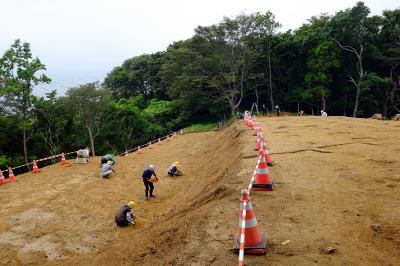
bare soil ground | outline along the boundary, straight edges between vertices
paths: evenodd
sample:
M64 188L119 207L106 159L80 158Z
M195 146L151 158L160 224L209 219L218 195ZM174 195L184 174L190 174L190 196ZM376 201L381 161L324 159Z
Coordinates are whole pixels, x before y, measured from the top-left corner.
M150 150L144 149L142 155L132 154L128 157L118 157L116 167L118 173L109 180L99 178L99 158L92 159L88 165L77 164L67 168L57 165L42 169L41 173L18 175L16 183L0 186L0 265L235 265L238 257L230 251L239 228L239 189L247 187L257 160L253 132L239 121L218 132L195 133L181 135ZM273 192L253 191L251 196L260 229L269 234L269 252L264 256L245 256L245 265L400 265L400 141L400 126L399 122L331 117L281 117L277 118L260 118L275 165L269 169L276 185ZM144 200L144 188L140 176L147 163L156 163L161 180L156 185L156 199ZM114 222L114 216L120 206L132 199L138 201L135 213L139 217L135 226L119 229ZM168 177L165 172L168 164L179 159L185 175L181 177ZM323 252L328 246L337 249L332 255ZM280 244L287 240L292 241L285 245Z

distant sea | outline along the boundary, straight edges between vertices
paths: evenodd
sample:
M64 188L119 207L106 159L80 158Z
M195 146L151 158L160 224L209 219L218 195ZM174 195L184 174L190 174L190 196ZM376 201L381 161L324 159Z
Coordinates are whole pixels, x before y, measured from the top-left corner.
M56 90L58 96L64 96L66 92L69 88L77 87L80 85L87 83L99 81L101 84L103 81L107 74L111 69L106 70L74 70L52 71L46 71L46 75L51 78L52 82L49 84L42 84L38 85L33 88L33 95L40 97L45 97L46 93Z

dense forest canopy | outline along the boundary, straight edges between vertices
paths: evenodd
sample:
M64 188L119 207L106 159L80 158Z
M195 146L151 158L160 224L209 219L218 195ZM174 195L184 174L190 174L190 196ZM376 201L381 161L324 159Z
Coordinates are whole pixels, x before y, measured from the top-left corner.
M227 119L238 111L249 109L255 104L260 108L264 104L267 110L273 111L275 105L279 105L281 110L296 113L302 109L307 114L317 114L323 109L331 115L343 115L357 117L368 117L375 113L381 113L388 118L400 111L400 9L386 10L379 16L371 16L369 8L360 2L353 7L339 11L332 15L322 14L311 18L298 29L279 33L280 25L271 12L238 15L230 18L226 17L219 23L209 26L198 26L190 39L175 42L164 51L136 56L115 67L101 83L88 83L68 90L65 96L57 97L55 91L44 97L35 97L31 92L35 85L52 82L45 74L45 65L31 54L30 45L16 40L0 59L0 155L0 167L28 162L34 158L90 146L95 154L121 151L194 123Z

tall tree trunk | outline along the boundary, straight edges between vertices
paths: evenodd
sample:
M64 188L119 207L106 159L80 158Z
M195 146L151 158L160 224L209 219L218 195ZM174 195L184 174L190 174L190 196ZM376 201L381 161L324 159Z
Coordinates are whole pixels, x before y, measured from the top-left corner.
M346 116L346 112L347 98L347 92L345 88L344 93L344 101L343 112L344 116Z
M92 153L92 156L95 157L95 151L94 142L94 138L92 130L93 129L89 126L87 126L89 136Z
M28 104L26 98L27 98L25 94L25 88L24 88L22 96L22 116L23 134L23 147L25 164L28 164L28 157L27 143L26 126L26 121L28 110ZM28 172L30 169L29 165L27 165Z
M259 105L259 99L258 90L256 87L255 91L256 99L256 104L258 108Z
M357 64L356 62L357 70L357 75L358 73L357 81L352 77L350 75L350 81L355 85L356 89L356 96L353 114L354 119L357 115L358 108L361 89L361 83L367 74L367 72L364 72L362 58L365 44L360 44L359 47L359 51L354 48L350 46L343 46L339 41L335 40L337 43L341 48L342 49L352 53L357 56Z
M383 105L383 117L386 118L387 118L388 110L388 105L390 100L391 90L391 86L388 86L386 90L385 101Z
M272 78L271 61L271 44L269 39L268 44L268 62L269 80L269 93L271 108L271 110L274 110L273 91L272 86Z
M326 111L326 104L325 97L326 96L322 95L321 96L322 110L325 111Z
M357 115L358 108L361 89L361 83L364 78L366 75L366 74L363 69L363 67L362 56L364 47L360 43L360 51L358 54L357 51L355 53L358 59L357 66L358 73L359 75L357 83L354 82L356 86L357 89L356 94L355 105L353 113L353 115L354 119Z
M233 101L231 101L229 102L231 111L231 117L236 117L236 106Z
M385 100L383 108L383 115L385 118L389 115L390 116L389 112L388 114L389 109L395 109L396 109L395 104L395 93L397 89L397 84L399 84L400 83L398 79L397 81L395 76L393 75L394 71L400 64L396 64L392 66L390 72L390 77L392 82L391 86L389 86L387 87Z
M26 130L25 121L23 121L23 146L24 156L25 164L28 164L28 155L27 152L28 152L27 147L27 141ZM29 171L30 170L29 165L28 166L27 165Z
M355 104L353 112L353 118L356 118L357 117L357 113L359 104L360 90L360 84L358 84L357 87L356 93Z
M300 103L298 99L297 104L297 109L299 115L300 112Z

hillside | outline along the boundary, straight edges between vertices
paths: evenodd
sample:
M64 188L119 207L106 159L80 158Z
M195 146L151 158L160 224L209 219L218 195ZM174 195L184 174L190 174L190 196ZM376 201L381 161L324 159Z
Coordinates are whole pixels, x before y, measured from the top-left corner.
M247 186L257 160L253 132L238 120L232 125L220 131L185 134L149 149L144 149L142 155L132 154L127 157L119 157L115 167L118 173L109 180L99 178L99 158L93 158L88 165L76 164L67 168L57 165L47 167L39 174L17 175L17 182L0 187L1 206L0 211L0 246L3 255L0 261L1 265L58 265L96 264L104 265L234 265L238 257L229 250L238 231L239 190ZM337 117L284 117L280 118L260 118L275 165L269 169L276 184L273 192L254 191L251 195L259 227L269 235L269 252L264 256L245 256L245 265L309 265L315 263L326 265L360 264L365 265L400 265L400 198L395 196L400 193L400 145L397 140L400 133L400 123ZM113 218L120 206L132 199L137 201L136 213L139 218L135 227L117 228ZM156 163L161 180L156 184L155 199L145 200L141 172L148 163ZM165 172L168 164L179 159L185 175L181 177L168 177ZM336 253L327 255L322 252L327 247L336 247ZM291 240L287 245L281 245L285 240Z

